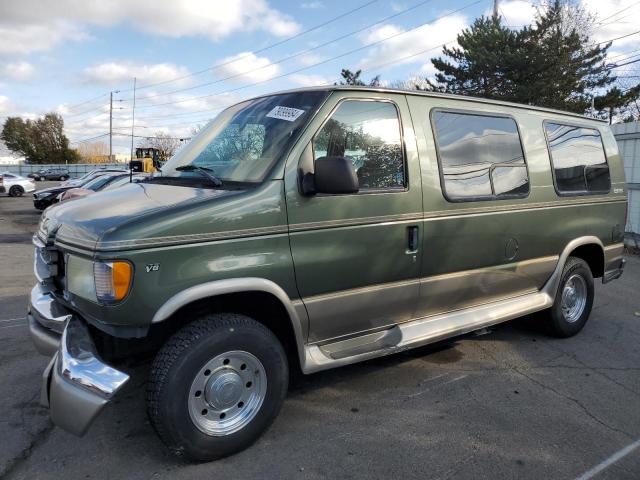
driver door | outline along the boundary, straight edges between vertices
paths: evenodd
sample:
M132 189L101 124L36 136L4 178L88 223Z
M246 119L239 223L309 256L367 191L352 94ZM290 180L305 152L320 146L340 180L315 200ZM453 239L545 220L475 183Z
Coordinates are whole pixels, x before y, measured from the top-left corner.
M419 278L422 253L419 244L422 210L422 197L419 165L413 131L406 101L404 95L380 95L369 92L342 91L334 92L306 131L293 156L302 160L288 165L285 183L291 247L299 293L309 315L309 342L317 342L388 327L412 319L419 294ZM324 194L304 195L301 190L301 175L312 170L315 160L324 156L343 156L352 162L358 176L359 192L352 194Z

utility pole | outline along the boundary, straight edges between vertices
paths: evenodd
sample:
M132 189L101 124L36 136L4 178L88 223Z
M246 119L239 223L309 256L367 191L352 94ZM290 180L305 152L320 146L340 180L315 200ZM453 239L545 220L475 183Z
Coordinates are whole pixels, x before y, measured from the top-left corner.
M132 122L131 145L131 151L129 169L130 167L130 184L132 181L132 164L134 152L134 137L135 117L135 113L136 91L136 77L134 77L133 95L132 118Z
M497 19L499 14L499 0L493 0L493 13L492 15L494 19Z
M113 122L113 93L119 93L119 90L115 90L110 92L110 101L109 124L109 163L113 162L113 151L112 146L113 128L112 130ZM119 110L123 107L118 107ZM121 101L123 100L118 100Z
M113 91L111 91L110 94L110 104L109 125L109 163L113 162L112 161L112 137L113 131L112 133L113 115Z

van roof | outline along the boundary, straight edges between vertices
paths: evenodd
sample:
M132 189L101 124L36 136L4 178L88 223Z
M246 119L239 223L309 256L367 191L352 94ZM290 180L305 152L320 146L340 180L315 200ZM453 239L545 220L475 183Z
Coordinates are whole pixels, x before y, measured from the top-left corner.
M572 112L549 108L522 104L511 102L478 97L423 91L382 87L339 85L331 86L305 87L304 88L290 89L257 96L256 98L280 94L310 91L363 91L381 93L392 93L450 99L461 100L484 104L494 105L498 105L521 109L545 112L587 120L592 122L607 123L606 121L601 119L590 117Z

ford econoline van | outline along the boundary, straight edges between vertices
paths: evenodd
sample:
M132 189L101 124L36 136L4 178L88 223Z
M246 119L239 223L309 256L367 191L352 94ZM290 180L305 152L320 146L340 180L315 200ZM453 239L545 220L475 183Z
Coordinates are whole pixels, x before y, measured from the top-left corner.
M149 179L46 209L34 238L36 283L29 308L30 332L38 351L53 357L43 376L43 401L57 425L80 436L129 380L123 360L147 354L154 356L147 387L148 418L171 451L202 462L245 449L270 425L285 400L290 370L298 369L307 374L413 348L537 312L552 333L563 338L577 334L587 322L594 300L594 281L610 282L622 275L626 192L623 168L612 132L605 123L571 113L469 97L374 88L333 86L290 91L253 98L226 109Z

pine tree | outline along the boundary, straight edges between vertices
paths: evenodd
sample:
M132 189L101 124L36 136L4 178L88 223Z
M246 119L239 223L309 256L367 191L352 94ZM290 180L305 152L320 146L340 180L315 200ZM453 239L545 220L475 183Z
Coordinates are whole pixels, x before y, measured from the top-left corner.
M437 85L431 84L431 89L451 93L512 100L514 96L514 89L511 70L519 51L519 39L516 33L502 25L499 18L487 18L483 16L475 20L471 27L462 31L457 38L458 47L451 48L443 47L443 53L447 58L433 58L432 63L439 72L436 75Z
M360 77L361 73L361 69L354 72L348 69L341 69L341 77L344 79L339 82L335 85L348 85L363 86L367 85ZM376 87L380 86L380 76L378 75L368 82L368 86Z
M446 58L433 58L432 63L439 71L436 75L437 84L431 85L433 89L461 94L514 101L520 103L543 106L578 112L583 112L589 107L594 93L616 81L605 62L606 53L611 44L594 44L587 33L594 21L578 5L568 0L555 0L547 6L539 10L534 25L513 31L503 25L500 17L492 18L481 17L456 37L460 47L442 49Z

